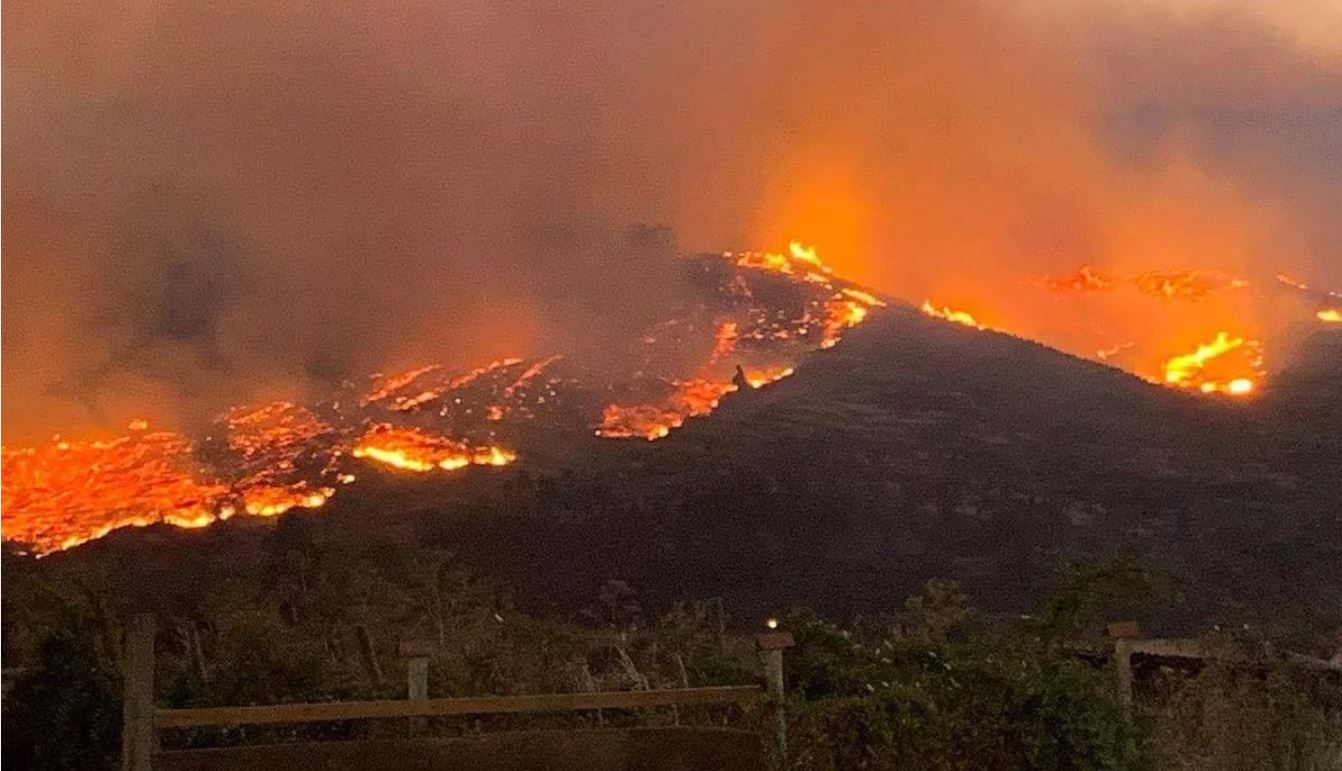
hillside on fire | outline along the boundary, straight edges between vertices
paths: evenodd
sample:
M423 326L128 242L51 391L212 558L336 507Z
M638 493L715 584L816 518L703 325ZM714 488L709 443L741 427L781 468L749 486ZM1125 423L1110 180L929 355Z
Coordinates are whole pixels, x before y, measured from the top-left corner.
M1309 340L1310 355L1251 403L1187 394L1013 336L956 325L899 305L880 309L840 345L810 354L791 376L769 385L725 394L716 408L657 441L613 441L579 432L532 429L516 463L435 475L365 459L346 470L360 479L316 510L295 509L280 518L302 518L333 556L356 562L401 544L445 550L510 590L521 606L570 611L608 580L625 581L656 608L681 599L718 597L744 618L803 603L839 615L888 611L930 577L957 579L994 611L1023 613L1057 565L1072 559L1127 555L1147 560L1178 578L1181 595L1166 621L1196 629L1212 623L1256 624L1290 611L1326 627L1342 620L1342 580L1335 568L1342 553L1342 523L1336 516L1335 492L1342 483L1338 426L1339 335L1324 332ZM118 530L93 543L39 560L44 570L96 569L127 596L146 599L166 585L183 598L257 566L270 525L264 518L236 517L198 530L163 526Z

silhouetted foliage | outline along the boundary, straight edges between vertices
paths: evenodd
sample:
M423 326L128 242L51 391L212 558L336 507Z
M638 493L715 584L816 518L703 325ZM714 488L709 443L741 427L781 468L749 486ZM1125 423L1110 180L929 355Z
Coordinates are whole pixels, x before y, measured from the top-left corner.
M88 619L71 606L58 612L55 623L38 644L34 665L23 673L4 700L3 765L9 769L83 769L114 768L119 755L121 707L119 672L99 649L97 637Z

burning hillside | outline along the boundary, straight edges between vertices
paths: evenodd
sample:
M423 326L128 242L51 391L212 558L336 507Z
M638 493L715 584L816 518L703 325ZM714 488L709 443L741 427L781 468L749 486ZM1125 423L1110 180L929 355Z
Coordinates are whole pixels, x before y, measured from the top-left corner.
M689 419L710 413L724 396L742 388L760 388L788 375L807 352L831 347L884 301L834 276L813 250L794 243L787 254L748 253L700 256L683 262L701 300L644 332L632 375L613 377L584 362L560 357L503 359L463 372L432 364L391 375L373 375L366 387L352 384L322 403L304 406L286 402L236 408L217 419L207 436L190 438L134 420L127 435L70 440L58 437L38 447L4 447L4 536L41 553L69 548L121 527L162 523L195 528L239 514L270 517L296 507L317 508L371 465L394 471L449 472L472 466L506 466L525 454L526 428L621 438L660 439Z
M810 248L794 242L786 253L743 252L685 258L681 263L696 298L641 332L626 373L614 374L576 356L500 359L463 372L435 363L346 385L325 401L305 406L283 401L229 410L200 438L150 428L145 420L133 420L126 435L53 440L36 447L4 447L3 534L41 554L69 548L121 527L161 523L196 528L240 514L270 518L294 508L317 508L368 471L447 473L473 466L501 467L525 457L532 446L558 436L658 440L693 419L710 413L733 392L764 387L791 374L805 356L831 348L887 302L841 278ZM1130 341L1089 351L1089 357L1123 366L1150 382L1200 393L1244 398L1255 392L1264 373L1263 346L1251 337L1221 329L1216 313L1210 313L1208 330L1185 345L1163 341L1145 361L1134 356L1139 344ZM1179 302L1202 310L1214 294L1252 291L1247 281L1214 271L1149 272L1123 277L1084 267L1072 275L1035 280L1031 283L1053 295L1091 297L1128 291L1156 302ZM995 328L991 317L927 299L921 306L926 315L978 330ZM1319 299L1334 299L1282 278L1278 286ZM1320 309L1317 322L1335 323L1335 308Z

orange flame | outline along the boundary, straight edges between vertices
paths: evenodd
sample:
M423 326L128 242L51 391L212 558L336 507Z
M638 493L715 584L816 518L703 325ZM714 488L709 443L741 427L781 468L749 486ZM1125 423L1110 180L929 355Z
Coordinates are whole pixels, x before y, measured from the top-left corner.
M1167 299L1182 299L1196 301L1204 299L1215 292L1224 289L1236 289L1248 286L1248 282L1218 271L1196 271L1152 271L1140 274L1133 279L1135 286L1142 292Z
M1255 381L1250 377L1241 374L1223 381L1207 377L1207 369L1215 361L1236 350L1257 348L1257 342L1231 336L1222 330L1211 342L1200 345L1192 352L1172 357L1164 363L1164 382L1169 385L1196 389L1203 393L1220 393L1239 396L1247 395L1255 389ZM1259 364L1255 354L1250 366Z
M746 379L752 388L758 389L782 379L791 376L794 372L794 368L789 366L749 369L745 370Z
M187 440L171 432L152 432L123 437L67 441L58 437L41 446L20 449L0 448L3 465L2 508L5 538L27 543L38 553L70 548L126 526L144 526L158 522L196 526L208 524L229 492L229 487L209 477L191 459Z
M404 470L423 472L435 469L454 470L473 465L504 466L516 460L517 454L497 446L470 446L465 443L425 433L416 429L394 427L389 424L379 424L368 431L356 444L352 452L354 457L363 458Z
M791 241L788 255L774 253L742 252L736 261L738 266L772 271L789 275L801 274L809 281L825 281L824 276L832 273L832 269L819 258L814 247L806 247L798 241Z
M1076 273L1060 277L1046 277L1041 282L1045 288L1056 293L1084 293L1109 290L1114 287L1114 280L1108 276L1087 266L1083 266Z
M930 316L977 329L984 329L971 314L965 311L952 309L946 306L938 308L932 304L930 300L925 300L921 307L922 312Z

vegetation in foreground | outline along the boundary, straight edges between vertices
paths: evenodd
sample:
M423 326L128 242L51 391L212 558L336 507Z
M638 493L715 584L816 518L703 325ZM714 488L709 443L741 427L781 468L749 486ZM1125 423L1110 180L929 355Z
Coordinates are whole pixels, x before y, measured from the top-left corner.
M904 612L834 623L801 608L783 616L798 645L788 652L789 766L801 769L1328 769L1342 764L1342 684L1333 676L1298 671L1265 654L1250 668L1160 669L1143 676L1131 714L1122 707L1105 660L1081 657L1066 645L1131 602L1156 602L1160 591L1147 570L1101 563L1066 569L1033 616L1007 619L981 614L954 582L932 581L904 604ZM431 696L654 688L756 682L759 668L748 636L723 632L720 603L691 601L651 614L629 584L608 581L581 615L557 619L523 613L443 551L404 551L357 563L328 564L298 519L286 520L268 537L266 570L210 588L191 602L167 592L158 608L157 701L168 707L403 697L404 670L394 651L400 639L425 639L435 644L430 680ZM114 768L120 745L119 631L130 610L100 590L96 576L46 572L28 558L5 554L4 635L6 667L20 671L4 699L3 761L21 769ZM399 729L382 725L315 725L308 728L184 732L164 738L171 747L260 741L358 738ZM725 723L762 728L761 715L706 709L604 716L605 724ZM594 715L437 722L439 734L592 723ZM365 633L374 655L370 661L358 640ZM1227 637L1225 645L1263 651Z

